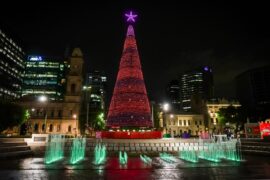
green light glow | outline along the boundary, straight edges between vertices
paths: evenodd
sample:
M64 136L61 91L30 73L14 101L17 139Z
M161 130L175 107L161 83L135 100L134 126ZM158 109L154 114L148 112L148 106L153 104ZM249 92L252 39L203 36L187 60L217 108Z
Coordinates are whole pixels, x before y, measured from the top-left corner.
M61 159L64 157L64 151L65 137L63 135L57 134L55 135L51 135L49 136L50 138L49 142L47 143L45 157L45 163L48 164L52 163Z
M216 162L220 162L220 158L222 155L222 150L220 150L215 146L218 144L214 143L205 143L204 146L203 150L200 150L199 153L199 158L204 159L210 161Z
M103 164L105 162L106 158L106 146L104 145L98 144L95 146L94 155L94 161L93 163L97 165Z
M187 150L179 151L179 158L180 158L187 161L195 163L199 162L198 161L198 157L197 153L194 149L194 148L191 150Z
M152 163L152 159L149 157L145 155L140 155L140 158L143 162L147 164L151 164Z
M234 161L241 161L242 159L240 149L237 148L236 144L237 144L236 140L231 140L233 141L230 141L225 144L223 144L223 149L225 149L224 156L223 158Z
M127 164L128 158L127 154L124 150L123 154L122 151L119 151L119 163L122 165Z
M209 161L220 162L222 158L223 159L231 160L236 161L241 161L241 154L239 149L237 149L236 145L237 141L235 140L229 140L231 141L227 141L218 143L205 143L204 146L203 150L200 150L199 153L199 158L209 160Z
M104 113L100 113L98 116L98 118L103 119L104 117Z
M220 159L225 159L235 161L242 161L241 152L239 148L237 148L237 140L231 140L229 141L217 142L216 144L215 142L205 143L201 144L201 146L200 150L196 150L194 146L189 146L184 149L185 150L179 151L179 158L183 159L184 160L192 162L197 163L199 158L202 159L209 160L207 161L219 162L222 160ZM196 149L198 149L198 147L196 147Z
M84 138L75 138L73 141L72 147L72 151L70 161L71 164L75 164L81 160L84 159L85 155L85 153L86 139Z
M175 163L175 158L171 155L167 153L163 152L165 153L160 153L160 158L166 162L171 163Z

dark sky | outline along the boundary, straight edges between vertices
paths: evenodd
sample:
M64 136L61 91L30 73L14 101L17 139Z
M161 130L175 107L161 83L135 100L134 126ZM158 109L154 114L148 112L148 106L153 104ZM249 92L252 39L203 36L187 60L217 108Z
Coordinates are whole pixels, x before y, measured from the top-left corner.
M236 75L251 68L269 64L269 25L268 5L244 1L240 4L225 2L199 3L195 1L189 1L184 3L167 0L159 2L150 0L146 3L142 1L119 1L99 3L95 3L77 0L70 2L61 1L56 3L52 1L47 1L43 3L39 1L28 3L26 1L7 4L5 8L0 11L0 24L21 39L26 48L27 54L38 54L48 56L63 56L67 47L80 46L84 54L88 70L104 70L109 79L109 95L111 93L116 77L127 27L123 15L126 10L133 9L138 13L139 17L135 26L136 37L148 93L151 100L163 100L166 86L169 81L177 78L182 72L201 65L211 65L213 68L216 97L235 97L233 80Z

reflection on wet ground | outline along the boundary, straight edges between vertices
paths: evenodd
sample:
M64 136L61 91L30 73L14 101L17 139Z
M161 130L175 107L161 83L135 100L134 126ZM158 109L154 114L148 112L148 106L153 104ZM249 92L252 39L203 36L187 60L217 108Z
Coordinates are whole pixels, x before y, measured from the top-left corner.
M0 163L0 179L78 179L138 179L214 179L270 179L270 157L245 156L243 162L224 161L217 163L201 160L197 163L187 162L176 158L175 162L171 163L166 162L157 157L153 158L152 164L146 164L138 157L130 157L126 165L119 164L118 157L109 157L105 164L96 166L92 163L94 159L88 158L76 164L71 164L67 158L51 164L44 164L44 158L36 158L38 157L13 160L2 160Z

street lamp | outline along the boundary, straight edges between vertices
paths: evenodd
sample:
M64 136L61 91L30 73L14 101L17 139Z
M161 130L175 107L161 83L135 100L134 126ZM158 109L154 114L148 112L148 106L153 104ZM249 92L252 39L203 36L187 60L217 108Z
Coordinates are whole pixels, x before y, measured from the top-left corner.
M42 95L39 97L39 101L42 102L46 102L48 99L46 96Z
M86 106L87 104L86 111L86 120L87 130L88 132L89 122L89 98L90 92L92 87L90 86L83 86L83 91L86 91Z
M170 108L169 104L168 103L164 103L162 106L163 112L164 112L163 115L164 113L163 123L163 127L165 127L166 129L166 133L167 135L167 131L166 118L166 112L168 112Z
M163 106L164 113L165 111L166 113L169 109L169 104L168 103L164 103Z
M48 100L47 96L43 95L42 95L38 98L39 102L44 103L48 101ZM45 132L46 134L47 125L46 127L47 119L47 111L45 108L45 116L44 120Z

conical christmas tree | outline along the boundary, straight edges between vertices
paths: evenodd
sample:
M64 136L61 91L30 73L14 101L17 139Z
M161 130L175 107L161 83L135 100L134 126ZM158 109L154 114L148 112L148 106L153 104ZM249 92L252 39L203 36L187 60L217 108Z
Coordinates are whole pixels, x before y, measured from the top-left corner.
M117 78L114 89L113 95L111 101L107 118L107 127L152 127L151 112L144 81L141 66L140 60L137 48L135 36L133 26L129 24L122 55Z

